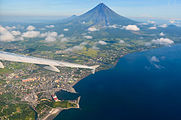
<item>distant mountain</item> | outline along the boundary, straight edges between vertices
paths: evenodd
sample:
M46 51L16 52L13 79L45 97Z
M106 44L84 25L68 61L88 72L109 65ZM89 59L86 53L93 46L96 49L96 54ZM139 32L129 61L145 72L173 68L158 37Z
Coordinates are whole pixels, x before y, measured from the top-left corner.
M98 5L94 8L82 15L78 16L71 17L71 21L69 18L69 22L71 22L73 24L78 24L76 23L84 24L90 26L107 26L115 24L122 25L136 24L138 22L129 19L125 17L121 16L112 10L103 3L102 3Z
M69 21L70 21L78 17L79 16L73 15L72 16L64 20Z

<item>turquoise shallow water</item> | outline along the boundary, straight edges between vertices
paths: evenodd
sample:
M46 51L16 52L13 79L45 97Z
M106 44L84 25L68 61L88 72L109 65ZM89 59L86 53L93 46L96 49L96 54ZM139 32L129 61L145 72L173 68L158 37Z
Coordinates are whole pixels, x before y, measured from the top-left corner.
M80 104L81 109L73 109L61 112L54 120L181 120L181 45L176 45L171 47L165 47L147 51L134 53L127 55L120 59L117 65L113 69L98 72L94 75L91 75L84 79L79 82L75 87L76 91L81 95L81 99Z

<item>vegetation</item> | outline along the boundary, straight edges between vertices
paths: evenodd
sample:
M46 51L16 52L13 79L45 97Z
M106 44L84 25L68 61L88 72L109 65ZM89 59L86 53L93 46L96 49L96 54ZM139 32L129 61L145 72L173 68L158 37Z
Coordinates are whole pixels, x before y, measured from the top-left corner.
M68 101L59 101L55 102L50 100L44 100L42 101L36 106L36 110L38 114L38 115L41 119L44 115L46 115L48 111L49 111L53 108L61 107L62 108L70 108L74 107L75 109L76 105L75 103L72 103Z
M76 107L76 104L74 103L72 103L68 101L61 101L63 102L57 101L59 102L54 102L53 105L54 108L59 107L63 108L67 108Z
M11 70L10 69L6 67L7 68L1 69L0 70L0 74L4 74L11 73L13 71Z
M44 38L30 38L32 39L24 38L26 39L21 41L7 42L0 42L0 50L10 52L27 55L38 57L58 60L83 64L92 65L99 64L101 69L110 68L116 61L119 57L132 52L149 49L153 47L160 47L159 45L145 46L145 43L150 42L154 39L160 38L160 32L163 32L165 34L164 38L169 38L176 43L180 43L181 28L174 26L169 26L166 28L162 28L158 27L157 30L151 30L148 28L152 25L145 26L137 25L141 30L137 32L123 29L118 23L117 26L119 28L112 28L109 26L99 29L100 30L90 32L88 29L93 23L92 21L88 20L88 22L84 24L66 23L68 24L55 23L55 27L50 30L59 33L57 35L64 34L66 40L63 43L58 36L56 41L49 42L45 42ZM20 98L24 98L24 93L28 94L33 92L36 93L37 89L29 89L29 86L44 85L45 82L35 81L35 83L26 83L20 84L22 79L25 79L29 77L33 74L37 77L36 73L41 76L52 73L50 71L39 69L45 66L39 67L36 65L27 64L23 63L9 62L4 62L2 63L6 66L4 69L0 69L0 119L13 119L22 120L20 119L34 120L35 112L30 108L28 104L21 104ZM39 104L36 107L36 111L42 116L51 109L58 107L65 108L76 107L75 103L68 101L61 101L57 102L45 100L43 101L40 100L45 97L40 92L38 95L38 100ZM82 77L81 74L82 69L76 70L73 73L71 68L64 68L60 74L68 73L78 75L77 79ZM36 28L42 28L46 26L46 24L35 24ZM11 77L7 76L14 72L19 77ZM51 29L46 29L39 32L43 33L47 32ZM78 48L68 52L65 50L74 48L74 47ZM86 39L85 35L91 36L92 39ZM60 84L65 84L70 85L66 80ZM65 32L63 28L68 28L70 31ZM49 86L51 82L47 82L45 85ZM15 97L21 93L21 97ZM105 42L105 44L101 44L100 41ZM52 82L52 85L54 86L57 84ZM26 31L25 29L21 31L22 33Z
M31 109L29 105L25 104L7 104L3 102L0 102L0 119L4 120L3 119L18 120L35 120L35 112Z
M76 104L71 102L67 100L63 101L58 101L56 102L48 100L44 100L46 101L41 101L40 104L37 105L36 110L38 112L40 112L44 109L48 107L56 108L57 107L65 108L76 107Z
M91 49L93 48L88 48L84 47L83 50L79 51L78 50L78 54L87 56L93 58L97 57L98 53L97 50Z

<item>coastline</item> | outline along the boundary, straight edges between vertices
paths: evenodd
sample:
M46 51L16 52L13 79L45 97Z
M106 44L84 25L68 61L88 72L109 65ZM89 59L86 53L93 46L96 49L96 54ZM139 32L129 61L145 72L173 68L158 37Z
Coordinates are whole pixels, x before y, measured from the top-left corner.
M135 110L143 111L138 114L139 115L138 117L142 118L142 114L140 113L144 113L145 104L141 104L144 103L151 103L149 102L153 100L151 99L147 99L150 95L148 96L147 92L143 92L142 94L142 90L147 90L150 85L150 80L145 79L148 77L145 77L140 80L140 78L143 76L137 77L134 76L139 76L140 71L144 73L144 71L148 71L146 72L151 74L146 74L146 76L148 76L155 73L150 73L150 70L146 70L144 66L146 65L151 66L151 65L148 61L154 55L161 59L162 55L169 59L168 65L168 66L172 66L170 64L170 55L167 56L161 53L166 50L168 49L163 48L159 48L156 50L152 50L141 52L134 53L130 55L128 55L123 58L121 58L115 69L113 71L117 71L116 72L112 72L112 71L113 70L103 71L99 74L99 73L94 77L90 76L79 83L74 87L82 96L82 100L80 104L83 109L81 110L70 110L60 113L56 119L70 119L72 120L80 118L80 119L85 120L85 118L90 116L92 115L94 116L89 118L92 119L90 118L100 119L98 118L104 117L104 112L107 120L117 113L122 113L124 114L124 105L128 108L132 107L134 111L130 110L125 113L132 114L134 114L129 118L133 119L135 116ZM108 114L107 109L104 109L104 106L106 103L109 104L110 100L115 100L115 103L119 103L118 106L113 105L111 104L109 108L113 111L110 115ZM117 75L120 77L114 77L116 78L114 84L111 84L113 82L109 80L112 77L107 77L107 74L104 78L105 73L112 73L111 76L115 76ZM163 105L158 104L164 99L160 99L160 102L156 103L155 104L156 109L166 105L161 104ZM154 83L160 83L161 80L164 84L165 82L166 81L162 81L162 76L158 82L157 79L154 80L157 76L153 77ZM129 76L130 70L132 73L132 66L136 66L134 68L134 72L133 76ZM126 119L127 117L128 116L124 115L118 114L118 117L121 118ZM135 94L136 92L136 96L139 96L140 94L145 96L145 99L142 99L142 96L138 98L134 96ZM157 73L159 69L157 69L153 66L150 68ZM109 93L110 88L108 89L110 84L111 86L115 85L115 88L111 88L111 92ZM90 90L90 85L95 86L95 90ZM134 103L139 105L135 107L130 106L132 105L129 103ZM123 98L130 100L130 102L126 101L121 102L119 101L125 99ZM142 88L141 92L140 89L136 89L138 85ZM104 87L102 88L96 86L100 86L104 83ZM156 88L158 84L154 84L156 89L159 91L161 90ZM143 87L142 87L145 82L149 83L147 84ZM130 85L133 85L134 82L134 87L129 88ZM152 91L152 87L150 87L149 91ZM157 91L153 91L156 93L155 98L157 95ZM144 115L144 120L147 116L148 115ZM164 65L167 69L167 64L164 64ZM159 75L164 75L164 73L160 72L161 74ZM136 81L132 78L137 78L137 80ZM171 60L173 62L172 60L176 58L173 57ZM93 105L97 106L93 108L92 105ZM128 69L124 70L127 66ZM167 99L167 95L162 95L165 96ZM165 59L162 62L166 62ZM167 80L169 81L173 78L169 79ZM120 107L123 112L122 111L120 112ZM86 112L90 110L92 112ZM156 111L153 113L157 114ZM151 111L149 114L152 115ZM138 102L141 100L143 102ZM171 49L172 53L174 52ZM108 93L110 94L108 96L107 93ZM131 93L132 94L127 94L127 93ZM159 64L163 65L163 64L162 63ZM169 99L168 97L168 101L169 103ZM163 53L167 53L167 50L166 52ZM152 105L149 106L152 107ZM179 60L181 59L176 59ZM178 64L173 64L176 65ZM139 69L136 68L138 67ZM124 79L127 78L129 79ZM179 82L179 77L178 80ZM105 99L108 98L110 99ZM169 108L168 109L170 112Z
M124 56L129 54L132 53L146 51L151 49L147 49L145 50L140 50L128 53L121 55L112 65L112 67L106 68L105 69L103 68L96 71L97 72L104 70L107 70L116 66L120 59L120 58L124 57ZM79 104L81 96L79 96L78 100L79 98L77 105L79 107L75 108L62 108L58 113L58 114L55 114L57 115L52 118L53 119L42 119L45 120L53 120L55 117L63 111L65 110L72 109L80 109L80 105ZM73 83L71 87L72 87L71 93L72 92L73 93L77 93L75 89L73 87L79 82L90 75L92 74L85 74L82 78L78 80L74 83ZM52 114L48 116L54 115Z
M51 111L54 109L51 110L49 114L41 120L52 120L59 114L63 111L65 110L74 109L80 109L80 105L79 104L81 97L82 96L79 96L77 102L77 106L79 107L72 108L74 107L68 108L56 108L58 109L56 113L55 114L51 113ZM124 57L124 56L129 54L132 53L144 51L147 51L145 50L137 50L139 51L129 52L131 53L126 53L122 55L121 54L119 58L117 58L117 59L112 65L111 67L99 69L95 72L98 72L103 70L107 70L116 66L120 59L120 58ZM75 89L73 87L79 82L90 75L91 75L91 73L87 73L89 74L84 74L86 75L82 76L82 78L76 81L76 82L71 85L71 91L68 91L72 93L77 93ZM149 48L148 50L150 50Z
M47 116L42 119L43 120L52 120L59 114L63 111L65 110L74 109L80 109L80 105L79 104L81 97L80 95L77 100L77 105L76 103L77 107L73 108L75 107L67 108L57 108L57 111L54 115L51 111L55 109L53 108ZM116 66L120 59L120 58L124 57L124 56L129 54L132 53L144 51L151 50L149 49L145 50L140 50L128 53L122 55L113 63L111 67L99 69L95 72L98 72L103 70L107 70ZM83 77L82 75L82 78L78 80L70 86L72 87L71 90L72 91L68 91L72 93L77 93L75 89L73 87L79 82L90 75L91 75L89 72L87 75L86 73Z
M63 111L65 110L74 109L80 109L80 107L79 103L80 103L81 96L79 96L77 100L77 105L76 103L77 107L65 108L54 108L50 111L48 115L47 115L41 120L52 120L59 114ZM90 75L92 74L85 74L82 78L78 80L74 83L73 83L71 87L72 87L70 92L75 93L77 93L75 89L73 87L79 82ZM121 55L114 63L112 67L110 68L115 67L117 64L120 58L124 57L124 56L128 54L123 54L125 55ZM103 71L101 70L106 70L111 69L109 68L105 69L101 69L95 72Z
M79 103L81 99L81 96L79 96L77 100L75 101L77 101L76 105L77 107L63 108L57 107L59 108L52 108L46 116L40 119L41 120L52 120L59 114L63 111L65 110L74 109L80 109L80 107ZM85 75L80 79L78 80L74 83L73 84L71 87L72 87L70 91L67 91L73 93L78 93L76 91L73 87L79 82L83 79L90 75L91 74L87 74ZM39 120L39 119L40 118L36 119Z
M50 112L49 110L49 114L45 116L42 120L51 120L52 118L52 120L62 111L64 110L61 108L53 108Z
M51 109L51 111L49 111L49 113L43 118L40 120L52 120L59 114L61 114L59 113L65 110L74 109L80 109L79 103L81 98L80 95L77 100L76 106L78 107L63 108L59 108L61 107Z

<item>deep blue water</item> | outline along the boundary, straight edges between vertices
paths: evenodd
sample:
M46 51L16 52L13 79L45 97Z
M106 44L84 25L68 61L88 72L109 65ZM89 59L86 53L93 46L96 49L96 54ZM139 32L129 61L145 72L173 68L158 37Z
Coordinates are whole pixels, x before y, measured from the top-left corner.
M120 59L118 63L114 68L107 70L98 72L94 75L91 75L84 79L79 82L75 87L76 91L81 95L81 99L80 104L81 109L73 109L61 112L54 120L181 120L181 45L176 45L171 47L165 47L147 51L134 53L127 55Z

